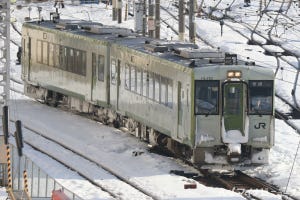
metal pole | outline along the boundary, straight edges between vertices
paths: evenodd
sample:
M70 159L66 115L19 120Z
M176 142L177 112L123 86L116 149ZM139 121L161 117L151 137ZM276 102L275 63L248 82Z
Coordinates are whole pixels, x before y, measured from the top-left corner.
M184 41L185 25L184 7L184 2L185 4L184 0L179 0L179 40Z
M143 22L142 35L145 36L146 34L146 24L147 20L146 15L146 0L143 0Z
M195 43L196 34L195 27L195 13L194 15L195 7L195 2L194 0L190 0L189 11L189 35L190 41L191 43Z
M128 0L126 0L125 11L124 16L125 14L124 18L124 21L127 21L128 17Z
M154 7L153 0L149 0L148 2L149 6L149 11L148 9L149 14L148 21L148 27L149 37L153 38L154 36L154 29L155 31L154 22Z
M117 9L118 19L118 23L122 23L122 0L118 0L117 5Z
M9 105L10 89L10 0L0 1L1 6L0 13L0 42L1 46L0 51L0 75L2 75L0 82L0 86L3 87L0 94L0 101L2 105Z
M118 0L112 0L112 20L115 21L117 20L117 10L116 6L117 2L116 1Z
M159 39L160 37L160 0L155 0L155 38Z

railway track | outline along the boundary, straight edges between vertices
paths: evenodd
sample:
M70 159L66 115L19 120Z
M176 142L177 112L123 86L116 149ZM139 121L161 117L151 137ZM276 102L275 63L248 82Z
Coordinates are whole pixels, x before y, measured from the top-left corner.
M50 157L63 165L68 168L76 172L85 179L97 187L106 192L116 199L131 199L126 195L126 191L120 191L128 189L126 190L134 191L134 195L135 195L141 199L152 199L154 200L159 199L155 195L151 194L147 191L134 183L130 182L126 177L119 173L112 170L108 167L100 163L77 151L73 148L66 145L48 136L43 133L23 124L23 129L26 134L26 137L24 137L24 143L38 151ZM74 156L78 158L81 163L85 163L87 167L87 165L95 165L94 170L99 170L101 174L106 174L106 179L108 173L110 179L116 179L115 186L106 184L101 182L101 180L96 180L92 177L86 172L79 168L67 162L54 153L50 152L45 149L44 150L42 146L33 141L38 139L39 141L43 140L49 144L49 143L61 152L67 153L71 156ZM121 197L120 194L124 194L124 197ZM28 138L36 138L34 139L26 139ZM15 122L12 119L11 122Z
M192 178L196 180L202 179L200 182L210 186L216 186L223 187L227 189L236 191L241 193L247 199L262 199L252 194L247 192L247 190L252 189L263 189L269 192L277 195L281 195L283 199L298 199L294 197L287 194L283 194L278 187L271 185L259 179L251 177L245 174L240 171L236 171L232 174L228 175L220 174L213 174L206 171L201 170L201 173L205 176L203 177L197 176ZM300 134L299 128L289 121L287 117L283 114L280 111L276 110L276 116L283 119L287 124L296 130ZM272 39L270 30L269 34L269 38L257 32L257 34L273 45L282 48L280 44L278 44ZM250 37L235 28L229 24L225 23L229 28L238 33L249 41L253 40L250 35ZM276 94L276 97L280 99L299 112L300 109L296 106L290 103L280 95ZM288 49L283 48L287 55L291 55L297 58L297 55L292 52ZM264 45L266 44L257 43L257 45L261 46L266 52L270 50ZM290 65L295 69L299 71L296 67L287 60L283 58L279 58L286 62ZM249 31L253 31L253 26L252 28L245 24L241 24ZM202 40L210 46L215 47L204 39L197 36L197 38ZM173 17L178 20L174 15L167 10L162 7L162 9L169 13ZM232 0L234 1L225 10L231 10L231 7L236 0ZM219 5L221 1L217 1L215 8ZM295 83L294 81L295 86L294 88L298 86L296 78ZM183 171L178 174L184 175ZM232 20L234 19L227 16L227 17ZM278 71L279 67L278 65L276 71ZM188 173L188 177L192 176ZM238 23L235 20L234 23Z

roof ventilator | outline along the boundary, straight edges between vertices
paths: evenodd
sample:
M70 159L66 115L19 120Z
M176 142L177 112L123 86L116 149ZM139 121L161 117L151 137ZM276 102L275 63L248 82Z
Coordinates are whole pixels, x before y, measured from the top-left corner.
M92 25L84 28L84 29L88 32L96 34L118 34L120 36L125 36L132 35L132 31L131 30L126 28L122 28L110 26Z
M216 59L224 58L224 56L223 52L218 51L211 49L203 49L185 48L175 48L174 50L175 54L176 54L184 58L191 59L195 59L212 58L218 58Z
M149 51L154 52L158 52L162 53L168 51L168 46L161 44L157 42L156 43L146 40L145 43L144 48Z
M59 29L68 30L77 30L78 28L78 24L68 22L62 21L60 20L56 25L55 27Z
M238 64L237 59L237 54L235 54L225 53L225 65L233 65L233 64L237 65Z

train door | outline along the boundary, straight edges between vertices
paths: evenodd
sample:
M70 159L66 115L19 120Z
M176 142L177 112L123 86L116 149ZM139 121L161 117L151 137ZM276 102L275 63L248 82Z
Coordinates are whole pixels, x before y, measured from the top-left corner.
M225 128L225 133L222 134L223 140L227 144L226 140L230 138L230 134L234 134L237 141L233 141L239 143L244 143L246 131L246 109L247 105L246 96L247 92L246 85L241 82L228 82L223 85L223 117L222 121L223 127L223 131Z
M120 66L121 62L122 61L113 59L111 60L110 77L111 86L110 89L110 99L112 106L114 106L117 111L119 107L119 99L120 75Z
M117 75L117 110L119 110L119 100L120 94L119 96L120 92L120 84L121 86L120 81L121 81L120 76L121 61L119 59L117 62L117 73L116 71Z
M30 80L30 74L31 56L31 37L24 37L22 41L22 61L21 59L22 65L22 78L26 80Z
M178 117L177 124L177 138L182 139L183 137L183 109L184 95L184 91L182 90L182 86L181 82L178 82L178 115L177 119Z
M92 53L92 84L91 88L92 92L92 96L91 97L92 101L105 102L106 104L107 98L106 88L105 75L105 58L103 55L95 54L97 53Z

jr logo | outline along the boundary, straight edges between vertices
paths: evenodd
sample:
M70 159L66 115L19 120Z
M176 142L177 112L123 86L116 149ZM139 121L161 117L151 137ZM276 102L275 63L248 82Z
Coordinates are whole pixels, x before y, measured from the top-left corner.
M259 123L255 125L254 128L256 129L260 129L261 128L266 129L266 123Z

